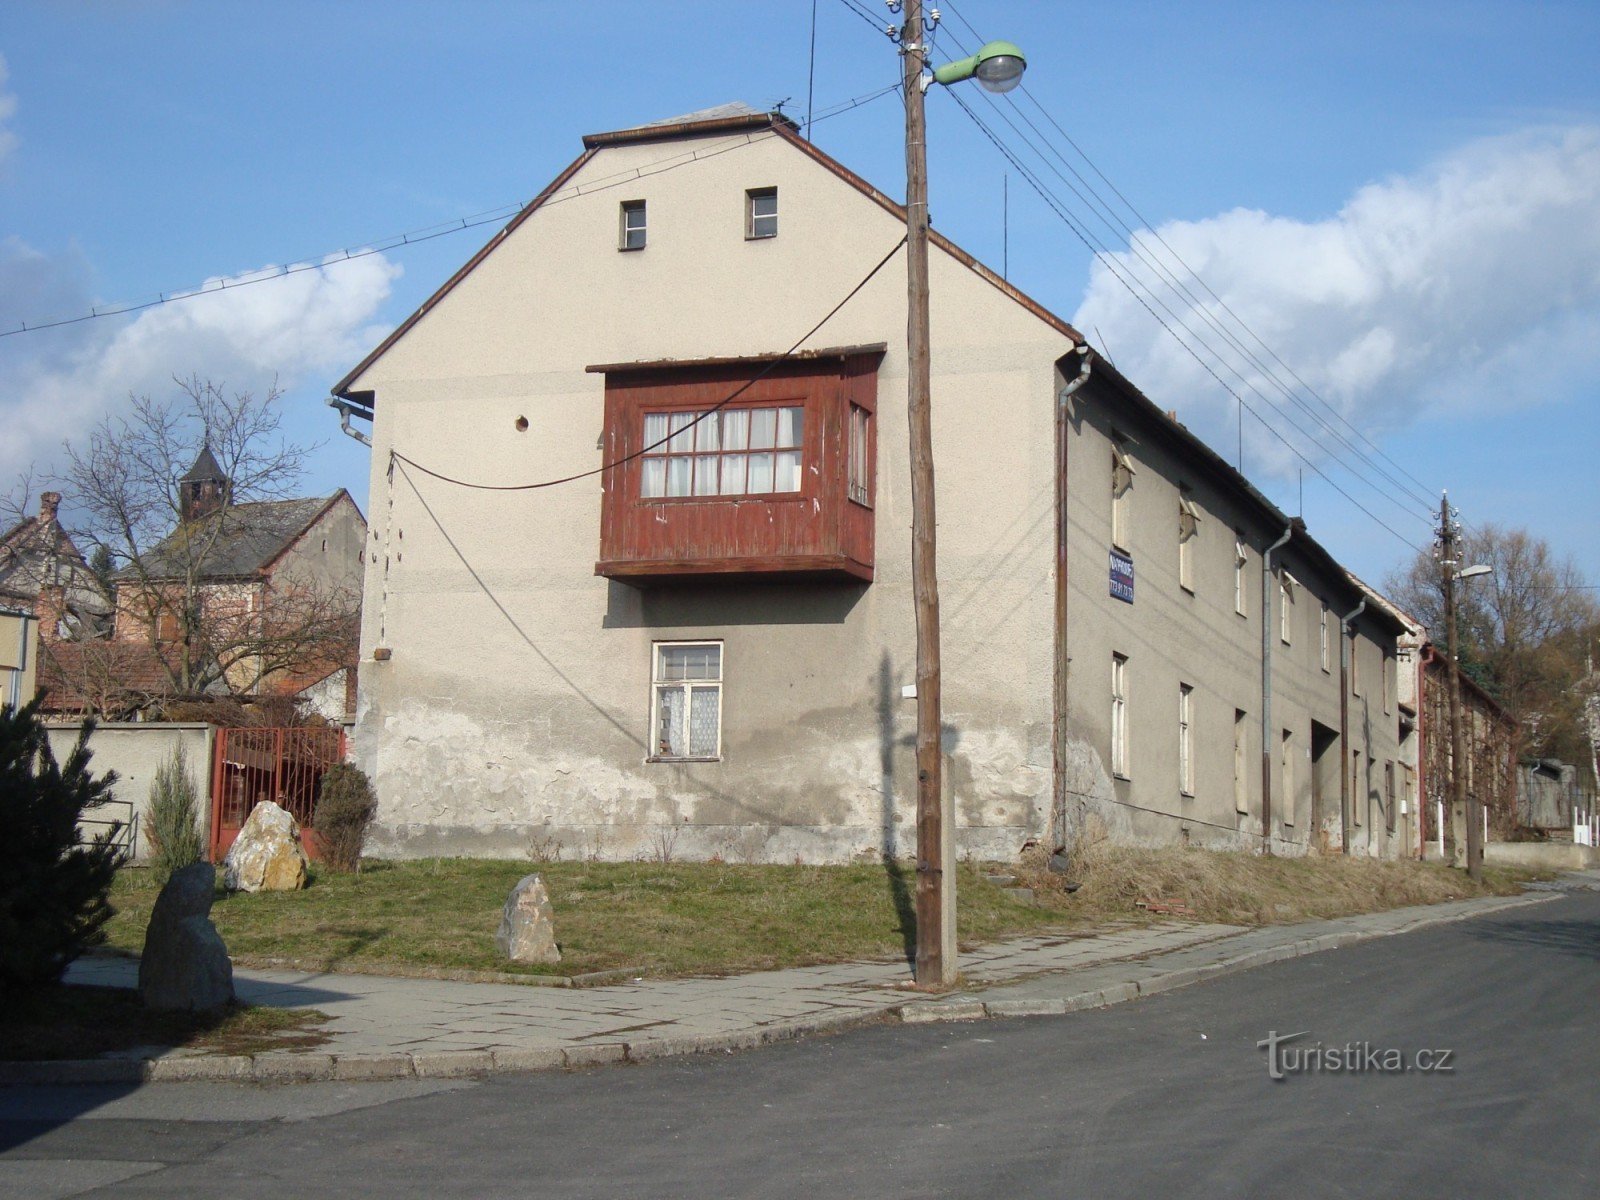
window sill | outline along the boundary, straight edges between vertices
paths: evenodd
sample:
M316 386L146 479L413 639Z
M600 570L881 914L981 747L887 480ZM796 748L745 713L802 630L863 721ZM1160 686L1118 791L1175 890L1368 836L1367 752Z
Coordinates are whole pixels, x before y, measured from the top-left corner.
M1191 790L1184 790L1180 789L1180 798L1187 800L1191 800L1195 799L1195 793Z
M746 233L745 238L746 242L764 241L773 240L777 237L777 233L763 234Z
M1193 598L1196 594L1195 588L1193 586L1180 583L1180 590Z
M1113 779L1116 781L1126 783L1132 783L1131 776L1118 772L1113 772Z
M691 756L662 756L658 755L647 757L646 763L706 763L723 761L722 756L701 756L697 757Z
M631 253L640 252L646 248L645 246L638 246L634 247L624 246L619 246L618 251L622 253Z

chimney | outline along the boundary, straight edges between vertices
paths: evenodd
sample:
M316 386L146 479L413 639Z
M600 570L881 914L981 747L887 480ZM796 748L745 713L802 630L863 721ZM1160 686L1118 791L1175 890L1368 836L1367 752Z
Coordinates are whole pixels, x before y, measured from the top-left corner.
M47 491L40 494L39 500L40 508L40 520L42 524L48 525L56 522L59 507L62 497L59 492Z
M56 642L62 640L61 632L66 614L66 588L59 584L46 584L40 588L35 606L35 615L39 625L38 634L41 642Z

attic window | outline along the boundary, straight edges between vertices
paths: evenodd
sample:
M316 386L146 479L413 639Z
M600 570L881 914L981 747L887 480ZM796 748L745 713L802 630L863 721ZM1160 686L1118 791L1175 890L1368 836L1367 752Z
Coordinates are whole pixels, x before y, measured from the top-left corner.
M626 251L631 250L642 250L646 244L646 202L642 200L622 202L620 206L620 228L619 249Z
M746 239L751 240L775 237L778 231L777 189L772 187L747 190L746 195Z

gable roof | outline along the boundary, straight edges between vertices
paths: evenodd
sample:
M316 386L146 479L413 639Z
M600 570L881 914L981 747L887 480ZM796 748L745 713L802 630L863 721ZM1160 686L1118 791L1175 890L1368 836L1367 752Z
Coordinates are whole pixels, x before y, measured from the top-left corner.
M780 112L761 112L737 102L657 122L583 137L584 151L440 287L331 389L333 395L365 408L370 416L375 397L371 391L351 391L352 384L437 304L599 152L610 146L769 130L904 223L906 209L800 135L798 124ZM961 263L1039 319L1079 345L1086 340L1072 326L962 250L940 232L929 229L929 242Z
M329 496L228 505L196 521L180 527L142 557L146 577L155 579L174 578L185 574L190 563L185 547L193 539L209 536L219 521L224 523L201 563L204 578L236 578L256 575L266 568L347 493L342 489ZM129 567L118 573L119 581L138 577L137 569Z

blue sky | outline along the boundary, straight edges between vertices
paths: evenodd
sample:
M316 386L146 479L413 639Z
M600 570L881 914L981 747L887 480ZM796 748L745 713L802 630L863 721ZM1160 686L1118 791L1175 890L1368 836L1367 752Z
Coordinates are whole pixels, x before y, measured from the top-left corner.
M1340 416L1302 399L1418 495L1395 503L1325 430L1308 442L1271 405L1284 399L1257 370L1220 371L1277 432L1246 418L1244 465L1251 478L1291 513L1302 509L1314 533L1357 572L1376 582L1413 551L1334 489L1336 483L1413 544L1428 544L1422 500L1447 486L1467 521L1528 526L1600 579L1600 71L1600 6L1592 3L1124 3L1102 6L964 0L944 7L940 57L975 39L956 17L1027 48L1029 92L1160 235ZM529 199L580 150L580 136L738 99L805 115L811 0L764 3L23 3L0 18L0 331L364 245ZM336 434L326 389L493 233L487 225L237 292L0 340L0 493L27 466L48 473L63 437L176 374L198 373L257 390L279 377L297 436L321 440L306 491L346 486L365 504L366 451ZM1138 384L1231 458L1237 456L1237 402L1153 321L971 124L952 96L929 95L931 210L938 227L1089 334ZM891 85L899 70L892 44L840 0L817 0L815 110ZM815 125L817 143L893 195L904 187L899 106L888 95ZM1066 189L999 126L1051 189ZM1002 243L1002 176L1008 175L1009 241ZM986 120L995 115L971 89L961 95ZM1182 311L1211 344L1221 339Z

